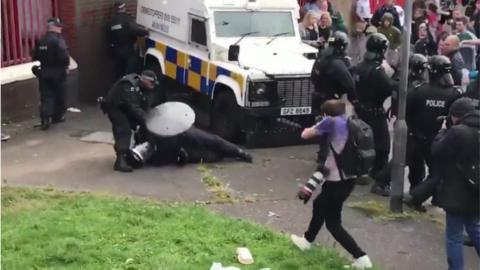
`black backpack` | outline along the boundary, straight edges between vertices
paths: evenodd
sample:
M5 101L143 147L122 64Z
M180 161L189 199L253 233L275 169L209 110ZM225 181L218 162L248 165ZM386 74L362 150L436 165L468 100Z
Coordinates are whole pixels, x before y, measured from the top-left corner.
M335 158L335 160L340 171L340 175L343 181L344 176L342 175L341 171L348 175L362 176L368 174L373 166L375 157L374 139L373 132L370 126L356 116L351 116L347 122L349 134L344 148L341 153L336 153L331 144L330 146Z
M457 169L461 172L468 186L472 188L476 193L480 193L480 161L479 156L477 151L474 155L467 160L458 161L456 164ZM480 131L475 129L471 128L473 135L476 136L477 146L474 148L476 152L480 146Z

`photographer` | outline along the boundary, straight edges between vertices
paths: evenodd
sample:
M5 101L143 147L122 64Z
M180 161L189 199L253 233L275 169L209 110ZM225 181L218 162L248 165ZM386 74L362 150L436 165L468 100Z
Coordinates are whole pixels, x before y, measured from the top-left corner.
M339 100L327 100L321 107L321 111L327 116L318 124L310 128L305 129L301 135L303 139L309 139L320 136L326 135L330 143L330 147L325 164L326 170L315 172L308 182L298 193L298 198L307 203L316 187L322 191L313 202L313 215L308 229L302 237L291 235L291 239L296 246L302 250L310 249L311 245L324 223L329 231L333 236L355 259L354 263L350 266L357 269L371 268L372 264L368 255L361 249L350 235L343 227L341 223L341 215L344 202L350 195L354 188L356 175L351 175L337 165L337 157L347 148L349 136L349 120L345 113L345 103Z
M463 247L464 241L463 232L464 228L470 237L478 255L480 251L480 231L478 178L479 150L480 112L476 110L470 98L460 98L451 105L449 115L452 126L448 129L446 124L436 137L432 145L432 156L436 164L434 173L439 182L434 199L435 204L444 209L446 213L446 250L449 269L464 269L463 254Z

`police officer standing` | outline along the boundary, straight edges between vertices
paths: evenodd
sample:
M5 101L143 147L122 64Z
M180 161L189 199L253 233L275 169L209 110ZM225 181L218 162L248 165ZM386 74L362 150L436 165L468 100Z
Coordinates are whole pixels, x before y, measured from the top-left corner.
M366 45L367 51L363 61L352 70L354 75L359 103L354 108L360 119L370 125L374 134L376 155L374 166L370 174L374 179L378 173L386 169L388 161L388 157L390 149L390 137L389 133L386 113L383 107L384 101L391 95L394 90L398 88L398 83L389 77L386 73L382 65L388 45L388 40L383 34L375 33L368 38ZM385 196L389 196L390 190L390 186L377 180L372 187L372 192Z
M66 80L70 58L67 46L65 41L61 35L63 26L59 18L55 17L49 19L47 25L47 32L37 43L33 51L33 60L40 62L40 67L34 66L32 70L39 80L40 100L40 107L41 129L46 131L52 123L57 123L65 121L66 104L65 103Z
M312 95L313 112L317 115L320 113L320 107L325 101L333 99L340 99L343 94L347 94L348 98L352 104L357 102L355 90L355 84L352 76L349 70L349 64L346 59L346 50L349 44L348 36L344 32L336 31L328 41L328 46L319 56L315 62L312 71L312 81L316 89ZM320 144L320 150L318 154L317 162L322 166L325 161L329 149L326 141L326 137L323 136L319 138Z
M113 134L115 142L114 148L116 152L117 156L114 166L114 170L125 172L130 172L134 169L127 163L127 157L131 145L132 131L137 131L135 138L137 143L154 140L146 128L145 121L146 113L150 107L147 91L152 91L158 83L157 77L153 71L145 70L141 75L131 74L125 76L114 84L107 97L106 102L102 104L102 108L107 114L112 124Z
M411 190L423 181L425 164L426 163L430 173L432 170L431 146L434 139L441 127L442 122L438 120L440 117L448 115L450 105L457 99L461 97L461 89L455 86L453 80L451 73L451 62L447 57L438 55L429 58L429 83L420 85L408 94L407 99L407 105L406 118L409 129L409 139L414 146L411 156L412 161L409 162ZM420 207L420 202L417 202L416 208Z
M126 2L120 2L115 5L116 9L116 13L113 17L111 22L108 27L107 32L108 30L107 36L110 48L111 47L114 59L116 80L127 74L136 72L137 66L137 59L135 53L135 45L137 37L145 36L148 35L148 31L136 23L133 17L126 13Z
M344 32L336 31L328 41L328 48L321 53L315 62L312 71L312 81L315 87L315 91L313 94L313 108L318 111L320 107L326 100L335 99L339 99L343 94L347 94L350 102L356 102L355 83L351 74L349 71L349 64L346 59L346 50L349 44L348 36Z

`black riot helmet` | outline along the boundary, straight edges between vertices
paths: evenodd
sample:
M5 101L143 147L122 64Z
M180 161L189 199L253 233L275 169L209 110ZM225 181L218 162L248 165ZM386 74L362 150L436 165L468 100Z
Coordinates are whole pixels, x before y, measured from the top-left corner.
M343 54L347 48L349 44L349 39L346 33L340 31L336 31L333 35L333 36L328 39L328 46L333 48L335 49L337 53L339 53Z
M389 45L389 42L385 35L384 35L380 33L374 33L369 36L367 40L366 45L367 52L379 55L383 57Z
M414 80L417 79L423 79L424 74L428 67L428 60L424 55L420 54L412 54L409 60L409 78Z
M428 63L430 82L432 83L439 84L443 86L451 86L454 84L452 75L451 74L452 65L450 60L448 57L441 55L436 55L429 58Z

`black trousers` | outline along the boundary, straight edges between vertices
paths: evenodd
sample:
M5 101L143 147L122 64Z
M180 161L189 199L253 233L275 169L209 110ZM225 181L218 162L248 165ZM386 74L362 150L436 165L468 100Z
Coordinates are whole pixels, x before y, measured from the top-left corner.
M43 70L39 78L40 105L39 108L41 118L50 118L50 117L54 120L59 120L65 115L66 109L66 74L64 70L54 71L47 70Z
M118 109L114 108L113 109L109 109L108 114L109 120L111 121L114 140L115 141L114 148L116 152L120 154L125 153L130 149L131 145L132 132L136 131L137 127L140 127L140 129L135 135L135 145L147 141L154 143L153 138L142 123L139 123L136 121L126 113Z
M383 109L366 110L361 108L355 108L358 115L360 119L364 121L371 127L374 137L375 145L375 149L376 153L374 165L370 174L375 178L378 178L377 174L381 172L387 168L388 162L388 157L390 150L390 134L389 134L387 118Z
M425 177L425 163L427 166L430 174L432 171L432 166L431 147L433 140L432 136L427 137L423 136L416 136L415 133L412 137L413 143L413 150L412 154L408 163L410 173L409 175L409 179L411 186L411 190L421 183Z
M354 258L358 258L367 255L357 244L351 236L343 227L341 221L341 214L344 202L347 199L354 189L355 183L354 179L351 179L337 182L327 181L322 185L322 191L313 202L313 214L308 229L304 235L307 241L313 242L324 223L326 224L327 229L332 235Z
M190 129L180 135L170 138L156 138L157 150L151 162L156 165L162 165L176 162L177 155L180 148L184 148L188 154L190 163L207 162L214 162L222 160L224 158L233 158L240 157L241 149L236 145L216 135L194 127L191 127Z
M410 133L407 140L406 163L409 168L409 174L408 176L410 184L410 190L411 190L421 183L425 177L425 157L420 153L425 153L424 150L416 148L417 144L417 140ZM391 161L386 168L376 174L375 178L377 182L383 186L390 185L391 181Z
M133 50L131 51L123 49L116 49L113 54L114 58L115 72L115 79L119 79L128 74L138 72L138 60Z

